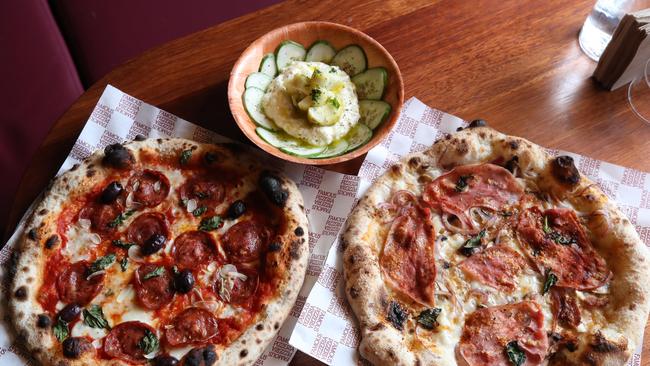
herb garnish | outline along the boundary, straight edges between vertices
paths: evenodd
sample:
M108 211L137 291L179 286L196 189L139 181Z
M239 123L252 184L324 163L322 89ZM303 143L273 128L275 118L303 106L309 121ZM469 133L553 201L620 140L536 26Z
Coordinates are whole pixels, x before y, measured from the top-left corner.
M58 341L61 342L66 339L69 335L68 323L61 319L58 319L56 323L53 328L53 332Z
M91 264L89 268L88 269L88 275L105 269L109 266L114 262L116 257L115 254L112 253L105 256L99 258Z
M202 219L199 226L199 230L206 231L211 231L217 229L221 223L221 217L217 215L212 217Z
M159 343L158 339L155 334L154 334L149 330L145 328L145 333L142 339L139 341L138 346L143 352L145 354L149 354L155 351L159 348Z
M441 312L441 308L430 308L432 309L427 309L423 311L417 316L416 320L423 328L431 330L438 326L437 319Z
M458 178L458 179L455 186L455 191L458 192L462 192L466 190L468 186L468 180L472 178L472 175L463 175Z
M548 220L548 216L544 216L544 220L542 229L545 234L547 234L547 238L552 240L559 244L564 245L569 245L577 241L573 237L562 235L560 232L552 230L549 224Z
M474 253L475 249L480 247L482 238L486 235L486 229L482 229L477 235L470 238L466 240L460 249L461 253L466 256L470 256Z
M122 272L125 272L127 268L128 264L128 259L129 258L125 257L120 261L120 265Z
M314 102L318 102L319 97L321 96L322 92L320 89L316 88L315 88L311 90L311 98Z
M548 216L544 216L543 229L544 233L549 234L550 234L552 230L551 229L548 222Z
M524 364L526 360L525 352L521 349L516 340L508 343L505 349L508 359L512 365L516 366L520 366Z
M181 165L184 165L188 163L190 159L192 154L192 150L191 150L187 149L189 150L184 150L182 151L180 156L179 161Z
M164 267L160 266L150 272L145 275L144 274L143 280L148 280L148 279L160 276L164 273L165 269Z
M199 206L193 211L192 212L193 216L198 217L205 213L207 211L207 207L205 206Z
M331 67L329 71L329 73L335 73L336 71L337 70L333 67Z
M120 225L132 215L137 210L129 210L122 213L121 213L110 222L108 223L108 227L112 228L116 228Z
M112 241L112 245L114 245L114 246L128 250L131 246L135 245L135 243L128 242L124 242L118 239Z
M546 294L550 289L553 286L557 283L558 279L556 275L549 270L547 273L546 279L543 286L542 294Z
M327 103L331 104L334 108L339 109L340 107L340 103L337 98L328 98L327 101Z
M111 329L103 313L101 306L97 305L91 305L90 309L84 309L83 312L84 319L83 322L88 326L94 328L100 328Z

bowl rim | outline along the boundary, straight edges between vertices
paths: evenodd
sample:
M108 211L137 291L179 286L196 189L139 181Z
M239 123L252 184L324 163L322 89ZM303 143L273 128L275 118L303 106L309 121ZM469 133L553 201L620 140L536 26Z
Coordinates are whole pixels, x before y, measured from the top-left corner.
M366 153L381 142L395 125L401 114L404 102L404 85L402 75L398 65L390 53L377 41L360 30L341 24L324 21L304 21L285 25L274 29L257 38L241 53L230 72L228 86L228 100L230 112L238 127L253 144L268 153L283 160L306 165L327 165L341 163L354 159ZM316 159L297 156L285 153L258 137L253 130L249 131L242 125L247 124L256 125L246 113L233 113L233 107L238 100L243 109L242 95L233 95L235 89L236 71L240 68L246 54L258 46L258 43L279 33L283 33L294 28L305 26L319 26L341 30L351 33L376 47L393 69L397 71L395 76L397 91L397 105L391 105L391 117L385 121L382 134L376 134L364 145L354 150L344 154L328 158Z

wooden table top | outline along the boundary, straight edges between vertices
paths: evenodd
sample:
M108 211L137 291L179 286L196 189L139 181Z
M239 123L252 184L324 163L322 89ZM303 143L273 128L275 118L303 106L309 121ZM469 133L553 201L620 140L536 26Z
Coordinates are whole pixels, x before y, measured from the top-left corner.
M55 173L68 153L106 85L110 83L127 93L188 120L226 135L244 140L229 112L226 91L229 73L237 57L253 40L274 28L294 22L310 20L332 21L355 27L375 38L393 55L403 74L406 99L414 95L428 105L466 119L483 118L493 127L505 133L524 137L543 146L567 150L628 167L650 172L650 127L637 118L628 107L624 90L610 92L599 90L590 77L596 64L581 53L577 40L578 32L595 0L484 1L388 0L358 2L354 1L291 0L232 20L153 49L117 68L86 91L56 123L38 151L28 170L16 195L8 228L12 228L28 206ZM356 175L361 158L346 164L326 168ZM315 365L320 363L299 352L292 365ZM650 335L644 345L643 366L650 366Z

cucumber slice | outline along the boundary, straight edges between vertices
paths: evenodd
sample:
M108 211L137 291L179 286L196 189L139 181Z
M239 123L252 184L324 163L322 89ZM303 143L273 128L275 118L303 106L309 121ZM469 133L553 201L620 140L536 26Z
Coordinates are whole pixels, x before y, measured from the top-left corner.
M286 40L279 45L276 50L275 55L277 68L280 72L284 70L291 62L296 61L301 61L305 59L306 51L302 45L290 40Z
M320 154L328 147L324 146L313 146L304 144L292 137L284 134L273 132L263 128L257 127L256 132L264 141L284 152L289 154L304 157L312 157Z
M337 66L347 73L351 77L365 71L367 67L367 58L363 49L357 45L349 45L339 51L334 57L331 62L331 64Z
M311 45L308 50L306 54L305 60L311 62L321 62L329 64L336 54L336 50L334 48L329 42L322 40L318 40Z
M373 130L379 125L388 117L392 110L391 105L386 102L382 101L370 100L359 100L359 107L360 117L359 122L364 124Z
M349 146L347 148L345 152L348 152L354 150L359 147L366 144L372 137L373 133L371 129L365 125L360 123L353 127L349 133L344 137L348 142Z
M360 99L381 100L388 81L388 72L382 67L375 67L367 70L353 77L352 80L356 87L357 96Z
M277 128L275 124L262 112L261 102L264 95L264 91L255 87L251 87L246 89L243 94L243 104L246 111L249 116L254 122L260 126L270 130L276 130Z
M245 88L247 89L252 87L257 88L263 91L267 91L266 90L273 79L272 77L264 73L260 72L254 72L249 75L246 80L245 84Z
M275 59L275 55L272 53L268 53L270 54L267 54L263 57L258 71L268 75L273 78L277 75L277 68Z
M348 149L349 143L345 139L341 139L328 145L324 151L318 155L314 156L314 158L327 158L337 156L343 154Z

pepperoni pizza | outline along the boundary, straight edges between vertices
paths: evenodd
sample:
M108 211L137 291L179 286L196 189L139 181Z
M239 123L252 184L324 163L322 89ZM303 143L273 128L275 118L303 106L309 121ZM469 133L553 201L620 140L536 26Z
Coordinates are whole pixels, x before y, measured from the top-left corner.
M551 157L542 148L523 139L504 135L486 127L481 120L472 122L468 128L437 141L429 150L409 156L393 166L371 186L351 215L343 239L346 294L361 327L360 354L375 365L467 365L471 366L592 365L624 365L639 344L648 315L650 290L650 256L631 223L592 181L580 175L570 156Z
M248 365L254 362L277 332L292 307L304 279L308 249L307 221L301 196L294 183L278 172L265 169L241 147L229 144L211 145L180 139L139 140L130 143L109 145L56 179L46 193L29 221L16 253L10 307L17 332L35 358L44 364L69 365L122 365L127 364L178 365Z

